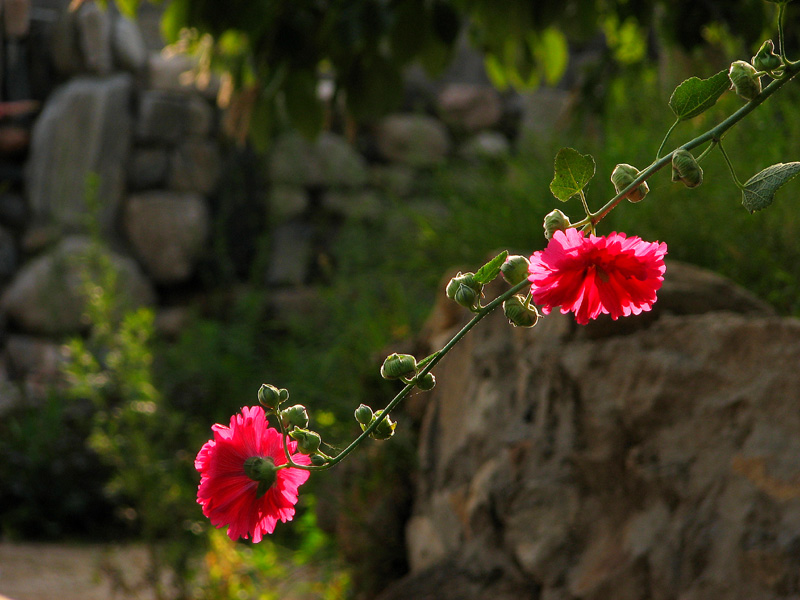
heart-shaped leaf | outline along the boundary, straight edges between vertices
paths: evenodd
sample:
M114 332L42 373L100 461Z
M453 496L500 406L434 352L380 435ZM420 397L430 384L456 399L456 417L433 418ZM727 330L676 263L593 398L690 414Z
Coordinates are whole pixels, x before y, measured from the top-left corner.
M504 262L505 262L509 252L505 250L498 255L479 269L474 276L474 280L478 283L484 285L494 280L498 275Z
M742 192L742 205L751 213L766 208L773 202L776 191L800 172L800 162L792 162L790 163L779 163L766 168L749 179L744 185Z
M723 70L707 79L701 79L697 77L691 77L680 84L674 91L669 100L669 106L680 121L692 118L702 113L715 104L717 100L730 86L730 82L727 71Z
M592 178L595 173L595 161L591 155L583 155L571 148L562 148L557 154L555 160L554 177L550 185L550 189L554 196L563 202L580 192Z

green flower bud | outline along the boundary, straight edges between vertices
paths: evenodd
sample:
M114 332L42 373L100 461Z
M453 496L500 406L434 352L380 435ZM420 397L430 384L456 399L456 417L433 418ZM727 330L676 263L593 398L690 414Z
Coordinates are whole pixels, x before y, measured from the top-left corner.
M512 326L532 327L537 323L539 315L535 307L527 305L524 297L520 295L515 295L506 300L503 304L504 313Z
M411 377L416 374L417 368L416 361L414 357L410 355L393 353L386 358L381 368L381 376L385 379L397 379L405 377Z
M396 422L392 421L389 415L387 415L370 434L373 439L380 440L385 440L391 438L394 434L396 426ZM374 420L377 420L383 413L382 409L375 412ZM366 428L363 425L362 428Z
M547 214L544 220L544 234L546 239L551 239L556 231L564 231L569 228L570 224L571 224L569 219L563 212L558 209L555 209Z
M320 454L312 454L310 458L311 458L311 464L314 466L323 466L328 463L328 459Z
M243 466L246 476L252 480L258 482L256 493L258 499L262 497L266 492L275 482L277 478L277 468L272 457L251 456L246 459Z
M446 292L447 296L466 308L473 310L477 308L478 301L482 293L483 286L474 280L474 273L469 272L463 274L459 272L455 277L451 279L446 288Z
M471 310L477 309L480 294L472 288L464 284L460 284L453 297L456 303Z
M373 417L373 412L371 408L365 404L361 404L354 412L354 416L358 423L363 424L369 424Z
M672 159L672 182L682 181L687 187L692 188L700 185L703 181L703 171L691 153L683 148L674 151Z
M530 263L526 257L519 255L513 255L508 257L501 267L501 273L505 281L512 286L522 282L528 278L529 274L528 270Z
M295 405L280 411L280 417L282 425L287 430L293 427L300 428L304 428L308 426L309 420L309 416L305 407L301 405Z
M315 454L318 450L321 442L321 438L318 433L300 428L299 429L295 429L289 433L289 436L297 442L297 451L303 454Z
M278 390L276 387L269 384L262 384L258 391L258 400L261 405L269 409L277 409L281 403L285 398L283 398L281 392L286 392L286 399L288 396L288 391L284 390Z
M732 87L739 96L749 101L756 97L761 91L761 80L756 74L756 68L744 61L739 60L732 63L729 70L729 78L732 84Z
M433 374L429 372L422 377L415 380L416 387L423 391L429 391L434 388L436 383L435 378Z
M640 173L636 168L628 164L617 164L612 173L611 180L618 194L634 182ZM649 187L646 181L640 184L637 188L628 193L627 198L629 201L635 203L641 201L649 191Z
M751 61L753 66L759 71L765 71L770 72L782 66L782 58L774 53L774 46L772 40L766 40L761 47L755 56L753 56Z

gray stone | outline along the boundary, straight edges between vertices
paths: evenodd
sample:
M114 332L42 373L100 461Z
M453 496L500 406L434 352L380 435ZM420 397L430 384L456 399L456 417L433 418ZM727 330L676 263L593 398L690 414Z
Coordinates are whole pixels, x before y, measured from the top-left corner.
M290 184L309 187L315 186L356 187L364 185L368 177L365 160L343 137L324 131L315 142L309 141L296 132L289 132L276 140L270 153L269 164L270 177L275 183Z
M10 38L22 38L28 35L30 27L30 20L31 0L5 0L0 7L2 15L4 30L5 35Z
M212 133L214 126L215 114L214 109L208 101L198 94L189 94L187 101L187 108L188 112L187 123L187 134L197 136L206 136Z
M296 221L289 221L275 228L272 233L272 249L270 262L267 274L267 283L271 285L301 285L307 282L313 258L313 244L314 240L313 229L304 222Z
M483 131L470 138L459 149L459 155L470 160L501 160L507 158L511 152L511 147L507 138L501 133L493 131Z
M198 79L195 75L196 65L191 58L185 55L176 53L169 54L162 52L151 52L148 58L148 84L151 89L169 92L189 93L188 92L198 93L209 100L214 100L217 96L220 85L218 77L211 75Z
M571 116L574 99L568 91L551 88L540 88L534 91L524 94L519 97L522 106L518 137L521 147L533 150L540 149L542 144L549 143L556 132L567 125Z
M169 187L175 190L197 192L203 194L208 194L214 190L219 179L221 158L218 146L215 142L202 138L193 138L185 141L176 147L171 154L169 177Z
M386 165L375 165L370 168L370 182L373 186L390 195L397 197L406 197L414 192L417 181L417 173L415 169L407 165L395 164L390 164Z
M97 198L100 203L98 218L106 231L113 230L125 182L125 166L128 156L131 134L129 105L132 82L129 75L121 74L105 79L76 78L58 89L49 99L34 126L27 170L27 193L34 219L40 223L55 223L68 230L82 229L85 225L87 211L87 180L94 174L98 180Z
M84 69L100 75L106 75L110 73L113 65L111 44L112 26L111 17L107 10L101 9L94 0L84 1L76 10L76 21L79 46L82 52Z
M321 205L327 211L347 218L371 221L379 221L384 212L384 207L378 194L372 190L355 190L351 191L341 190L330 190L323 193Z
M29 397L43 398L51 387L64 383L63 366L65 362L65 356L62 350L62 345L54 341L34 336L14 334L9 336L6 342L5 351L9 368L15 379L24 381L24 388L28 393ZM0 376L0 395L2 390L10 382L4 381Z
M121 15L115 15L112 24L111 46L114 63L124 70L134 73L139 73L147 66L148 52L141 32L136 22Z
M85 278L91 265L88 258L92 245L86 237L70 237L63 240L55 249L24 264L4 292L0 305L7 317L24 331L51 335L77 332L86 326L83 316L86 304L85 297ZM124 256L104 251L109 258L110 264L117 274L120 288L119 296L125 307L132 308L153 303L155 297L152 288L134 261Z
M129 241L148 274L158 283L176 283L186 280L192 273L197 259L203 249L209 230L209 212L204 197L190 192L172 192L154 191L130 196L126 202L123 220L123 227Z
M189 119L188 98L186 94L156 90L145 90L139 94L139 112L135 127L135 136L138 141L145 142L174 144L189 131Z
M303 188L298 186L277 184L270 187L269 195L269 211L270 222L274 225L293 219L302 215L308 210L310 203L309 197L307 191Z
M453 83L446 86L439 94L437 98L438 111L443 120L452 127L470 132L491 128L498 124L502 116L503 109L500 97L496 90L490 86L470 84Z
M428 167L440 164L444 161L450 149L451 143L446 129L442 123L434 118L423 115L405 114L396 114L384 118L379 124L375 132L377 146L380 153L386 159L418 167Z
M169 167L169 156L167 150L162 147L140 147L133 149L128 164L128 185L134 190L140 190L158 187L165 183Z

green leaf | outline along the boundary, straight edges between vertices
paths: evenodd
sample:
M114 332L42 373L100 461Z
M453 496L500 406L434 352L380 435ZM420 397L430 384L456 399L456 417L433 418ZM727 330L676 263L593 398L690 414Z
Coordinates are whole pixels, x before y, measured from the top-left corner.
M536 45L535 50L537 60L543 67L545 82L549 85L555 85L561 78L565 72L568 64L568 47L566 38L561 31L552 27L548 27L542 32Z
M571 148L562 148L557 154L555 160L555 175L550 185L550 189L554 196L563 202L580 192L592 178L595 173L595 161L591 155L583 155Z
M501 266L506 260L509 252L505 250L498 255L479 269L475 274L474 279L477 283L484 285L490 282L496 278L500 272Z
M761 171L745 182L742 192L742 205L751 213L765 208L773 202L776 191L800 172L800 162L774 164Z
M680 120L690 119L702 113L714 105L719 97L731 86L727 71L723 70L707 79L701 79L697 77L692 77L686 80L675 89L669 100L669 106Z

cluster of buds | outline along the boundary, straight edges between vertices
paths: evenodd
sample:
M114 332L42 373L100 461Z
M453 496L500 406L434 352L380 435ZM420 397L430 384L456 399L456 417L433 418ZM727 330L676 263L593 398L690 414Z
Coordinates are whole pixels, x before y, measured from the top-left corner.
M297 452L311 456L312 464L319 466L327 463L327 457L319 451L321 436L316 432L308 429L309 417L306 407L299 404L281 408L289 399L289 392L285 389L279 389L269 384L262 384L258 392L259 403L279 420L282 430L287 433L290 438L297 442Z
M564 231L570 227L571 223L568 217L560 209L555 209L545 216L543 224L544 230L544 236L548 241L552 238L556 231Z
M474 312L480 310L480 299L482 295L483 285L475 280L475 274L471 272L463 273L460 272L450 280L446 288L446 293L447 297L453 300L458 304Z
M385 359L380 371L381 375L384 379L391 380L399 379L408 384L413 384L421 390L428 391L434 388L435 384L435 378L432 373L428 372L421 376L417 375L420 369L420 366L413 355L393 353Z
M631 165L627 164L618 164L612 172L611 179L617 194L629 187L640 175L640 171ZM628 193L626 197L630 202L635 203L641 201L649 191L649 187L646 180Z
M394 435L396 424L388 414L384 416L384 411L380 410L373 412L371 408L364 404L362 404L356 409L354 414L357 421L360 425L363 432L376 421L379 421L370 434L373 439L380 440L386 440L390 438Z

